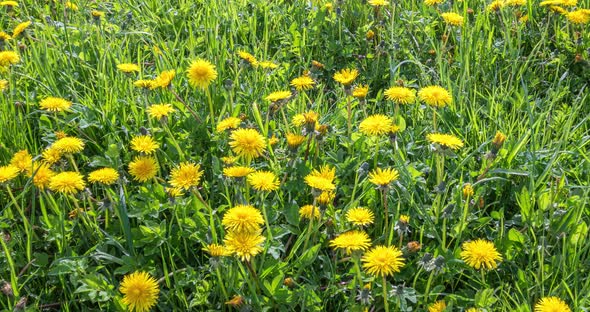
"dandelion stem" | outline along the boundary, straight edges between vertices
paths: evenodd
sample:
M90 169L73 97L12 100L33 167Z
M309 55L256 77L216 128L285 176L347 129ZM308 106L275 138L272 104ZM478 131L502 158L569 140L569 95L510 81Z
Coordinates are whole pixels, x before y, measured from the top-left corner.
M385 275L383 275L382 278L383 299L384 301L384 308L386 312L389 312L389 305L387 295L387 283Z
M389 221L388 223L389 215L387 197L387 188L383 187L385 188L382 188L382 195L384 210L385 216L384 214L385 220L385 237L386 241L388 240L389 236ZM389 242L386 244L389 245Z

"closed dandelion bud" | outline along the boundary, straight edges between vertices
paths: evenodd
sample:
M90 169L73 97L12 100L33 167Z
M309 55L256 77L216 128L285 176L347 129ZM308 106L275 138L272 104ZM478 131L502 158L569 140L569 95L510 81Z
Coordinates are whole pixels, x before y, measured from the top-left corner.
M502 133L503 132L497 131L495 136L493 140L492 141L492 153L495 154L500 150L505 141L507 137Z
M325 68L324 64L321 63L317 61L313 60L312 61L312 66L317 69L323 69Z
M472 13L473 15L474 11L472 8L468 8L467 11L467 13L471 15Z
M295 281L291 277L287 277L286 279L285 277L283 284L288 287L290 288L294 288L296 285Z
M431 49L427 52L431 55L435 55L436 53L437 52L433 49Z
M242 296L238 295L234 295L234 297L230 300L224 303L227 305L229 305L233 307L238 307L244 304L244 299Z
M419 242L415 241L412 241L407 244L407 248L408 252L412 253L416 253L417 252L421 249L421 245Z

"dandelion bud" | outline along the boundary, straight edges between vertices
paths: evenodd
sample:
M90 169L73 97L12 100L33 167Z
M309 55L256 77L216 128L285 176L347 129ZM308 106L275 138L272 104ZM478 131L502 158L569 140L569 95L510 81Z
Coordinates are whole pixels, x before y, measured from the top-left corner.
M286 279L285 277L283 284L288 287L290 288L294 288L296 286L295 282L292 277L287 277Z
M415 241L412 241L407 244L407 249L410 253L414 253L418 252L421 248L421 244L419 242Z
M375 35L374 31L370 30L368 30L366 34L366 38L367 40L371 40L373 39Z
M241 306L244 302L244 298L242 296L238 295L234 295L234 297L230 300L224 303L227 305L229 305L233 307L237 307Z
M495 156L500 149L504 143L507 137L502 132L498 131L497 131L493 140L492 141L492 152Z
M473 196L474 194L474 190L471 184L469 183L465 183L467 184L464 184L462 192L463 193L463 197L467 198Z

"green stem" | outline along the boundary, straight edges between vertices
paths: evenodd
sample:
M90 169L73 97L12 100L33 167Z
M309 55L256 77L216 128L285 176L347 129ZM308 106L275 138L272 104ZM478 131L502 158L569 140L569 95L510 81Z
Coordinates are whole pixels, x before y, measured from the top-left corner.
M273 240L272 230L270 226L269 220L267 214L266 207L264 204L267 193L263 193L261 196L261 206L264 218L268 236L270 242L271 241Z
M389 305L387 295L387 283L385 275L383 275L382 278L383 299L384 301L384 308L386 312L389 312Z
M389 230L390 232L389 225L389 220L388 222L389 216L388 206L387 195L387 188L382 188L382 197L384 209L385 216L384 214L385 222L385 237L386 241L388 241L389 235ZM389 243L386 244L389 245Z

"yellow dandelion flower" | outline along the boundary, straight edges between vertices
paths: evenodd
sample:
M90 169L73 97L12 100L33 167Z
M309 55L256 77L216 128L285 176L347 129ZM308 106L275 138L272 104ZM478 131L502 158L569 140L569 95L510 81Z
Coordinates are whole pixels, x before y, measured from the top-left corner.
M369 0L368 3L369 4L374 7L387 6L389 4L387 0Z
M202 249L206 252L211 256L214 257L220 257L227 256L231 255L231 252L227 250L225 246L217 244L210 244L208 245Z
M8 67L9 65L13 65L19 63L20 59L19 55L15 52L11 51L0 51L0 67Z
M437 144L445 148L449 148L455 150L459 149L460 148L464 145L462 141L454 135L446 134L434 133L432 133L427 135L427 140L434 144Z
M121 63L123 64L119 64L116 66L118 70L124 73L140 72L140 68L139 65L132 63Z
M29 153L27 149L19 151L18 152L14 154L10 161L10 164L18 168L20 172L24 172L25 171L30 170L33 162L32 156Z
M318 207L317 206L309 205L305 205L301 207L300 206L299 213L300 218L305 219L311 219L313 214L314 218L319 220L320 218L320 211Z
M558 6L550 6L549 8L551 12L559 14L564 15L568 13L568 11L562 7Z
M172 170L170 176L170 184L174 187L183 189L188 191L190 188L198 185L203 174L203 171L200 170L200 164L198 164L187 162L183 162L177 167Z
M381 168L377 168L369 173L369 181L375 185L383 187L388 185L394 181L398 179L399 175L398 171L392 168L388 168L383 170Z
M248 261L259 253L263 251L262 245L266 239L258 232L251 233L247 232L237 232L231 231L225 236L224 243L229 252L237 256L243 261Z
M291 121L295 126L299 127L305 124L305 118L303 114L298 114L294 116L293 116Z
M298 134L291 133L287 133L286 136L287 143L290 148L294 149L300 146L305 140L305 136Z
M137 152L143 153L148 155L154 153L160 146L151 136L147 135L134 136L130 143L131 149Z
M336 249L341 249L345 250L346 254L350 254L354 251L363 251L368 249L371 245L371 241L369 237L366 232L354 230L342 234L330 241L330 246Z
M114 183L119 179L119 175L117 171L116 170L112 168L107 167L105 168L98 169L93 171L88 174L88 181L92 183L101 183L106 185L110 185Z
M270 61L261 61L260 63L259 61L259 66L264 69L275 69L279 67L280 66Z
M317 123L319 116L320 115L313 111L309 111L305 113L303 113L303 117L306 124L310 124L312 125L316 123Z
M258 61L255 56L245 51L240 51L237 53L239 58L245 61L251 65L253 67L257 67L258 65Z
M404 265L403 253L395 246L384 246L380 245L375 247L370 250L362 257L363 267L370 274L374 276L389 276L399 272Z
M133 83L135 87L147 89L155 89L156 87L155 81L153 80L139 79L141 80L138 80Z
M289 91L277 91L269 94L265 99L266 100L273 102L275 102L288 99L292 96L292 93Z
M0 31L0 42L3 41L11 40L13 38L10 35L3 31Z
M0 166L0 183L4 183L13 179L18 176L19 172L18 168L12 165L8 165L6 166Z
M235 163L238 159L238 157L228 156L224 156L226 157L221 157L221 159L225 165L231 165Z
M424 4L428 6L432 6L440 4L444 2L444 0L424 0Z
M14 38L16 37L25 31L32 23L31 21L28 21L20 23L14 28L12 37Z
M72 102L66 100L62 98L54 97L47 97L39 102L40 107L45 110L50 111L59 112L67 110L72 106Z
M27 176L33 180L33 184L38 188L42 190L49 186L51 179L56 173L50 169L50 165L46 163L34 163L27 171Z
M355 87L352 92L353 97L360 99L364 99L367 96L369 89L368 85L362 85L362 84Z
M18 1L2 1L1 3L0 1L0 6L14 7L18 7L19 6L17 2Z
M505 6L505 1L503 0L494 0L496 1L492 1L486 8L486 11L490 12L494 12L499 10Z
M45 162L51 165L56 163L60 160L63 155L63 153L59 150L52 146L43 151L42 153L42 157Z
M507 6L523 6L527 4L527 0L507 0L506 3Z
M297 91L303 91L311 89L315 84L314 80L311 77L304 75L293 79L290 84L291 86L295 87Z
M182 188L171 187L167 187L169 188L166 188L166 192L168 193L170 197L174 198L176 197L180 197L184 195L184 192Z
M385 98L399 104L409 104L414 102L416 97L416 91L412 89L404 87L395 86L388 89L384 92Z
M63 131L57 131L56 130L55 135L57 139L61 139L67 137L68 135Z
M345 86L348 86L352 84L357 77L358 77L359 73L357 69L343 69L340 71L335 73L333 77L335 81L339 82L340 83Z
M457 26L462 26L464 22L464 18L463 16L453 12L445 12L447 13L442 13L441 16L445 22L446 23L450 25Z
M206 89L212 81L216 79L218 74L213 64L206 60L201 59L197 59L192 62L187 72L188 79L191 86L196 87L203 89Z
M332 191L323 191L316 199L317 203L321 205L328 205L332 203L334 201L335 197L335 193Z
M273 146L277 144L280 140L277 138L275 134L273 134L268 140L268 144L271 146Z
M547 0L539 3L540 6L561 6L572 7L577 5L577 0Z
M67 1L65 4L65 6L66 8L71 10L74 11L78 11L78 6L70 1Z
M406 224L408 224L410 220L410 216L406 215L400 215L399 218L399 222Z
M63 154L68 154L81 152L84 148L85 144L81 139L74 137L66 137L59 139L52 144L52 148L54 148Z
M544 297L539 300L534 309L535 312L571 312L570 307L561 299L557 297Z
M366 135L373 136L377 136L387 134L390 130L393 124L393 120L385 115L377 114L366 118L360 123L359 128L360 132Z
M159 74L153 81L153 83L150 87L151 90L158 88L158 87L163 88L167 88L171 83L176 74L175 70L167 70L169 71L164 71Z
M145 182L153 178L158 173L159 167L157 160L155 158L140 156L142 157L137 157L128 165L129 173L133 176L134 180L141 182Z
M120 286L119 291L124 295L122 301L127 307L129 311L136 312L147 312L156 304L160 290L157 281L146 272L135 272L124 276Z
M48 186L50 190L62 193L71 194L81 191L85 188L85 183L82 175L77 172L67 171L58 173L51 178Z
M105 13L105 12L97 10L92 10L91 13L91 15L95 18L99 19L103 17L104 17Z
M470 197L474 195L474 191L473 187L471 183L465 183L462 190L463 197L468 198L466 197Z
M9 84L8 80L2 79L0 79L0 92L1 92L7 89Z
M226 130L231 129L235 129L239 127L241 123L241 119L236 117L228 117L219 122L216 127L216 131L219 132L223 132Z
M227 231L242 232L257 232L262 224L264 224L264 220L260 210L252 206L248 205L237 205L226 212L223 217L222 222Z
M439 300L428 307L428 312L443 312L446 308L446 304L444 300Z
M273 173L269 171L257 171L248 175L247 178L248 183L257 191L273 191L278 189L280 185L277 176Z
M148 109L148 115L153 118L155 118L159 120L164 117L166 117L171 113L175 111L171 104L152 104Z
M347 221L355 225L360 226L366 226L372 224L374 221L374 216L373 212L368 209L364 207L357 207L347 210L346 217Z
M583 10L577 10L570 12L565 15L568 21L573 24L577 24L581 25L586 24L590 22L590 14L587 12Z
M497 131L492 141L492 145L494 149L499 150L502 146L507 138L506 135L499 131Z
M497 267L497 262L502 260L501 254L495 249L494 243L486 240L478 239L474 241L470 241L463 243L462 248L460 255L463 261L468 265L476 269L484 268L485 269L492 269Z
M237 129L232 132L230 136L230 140L229 144L233 151L235 153L241 157L250 160L254 158L258 157L262 155L265 149L265 139L257 130L253 129Z
M233 167L228 167L223 169L223 173L226 177L235 178L242 178L254 172L255 171L254 169L250 167L240 166L231 166Z
M308 185L314 189L322 191L333 191L336 187L334 183L335 173L335 168L331 168L328 166L323 166L318 170L314 170L309 174L305 177L305 181L307 185Z
M422 101L431 106L436 107L444 107L452 103L452 98L449 92L445 89L439 86L430 86L422 88L418 93L418 96Z

